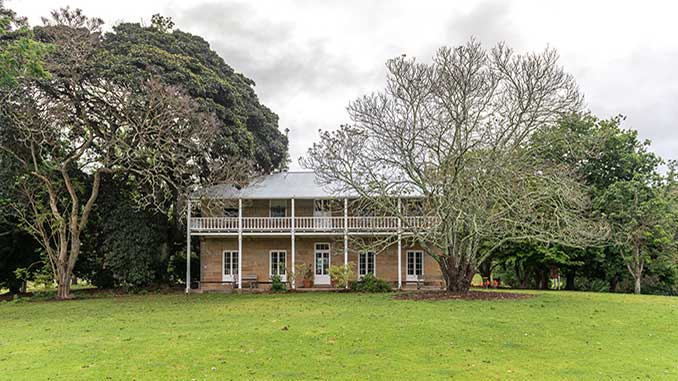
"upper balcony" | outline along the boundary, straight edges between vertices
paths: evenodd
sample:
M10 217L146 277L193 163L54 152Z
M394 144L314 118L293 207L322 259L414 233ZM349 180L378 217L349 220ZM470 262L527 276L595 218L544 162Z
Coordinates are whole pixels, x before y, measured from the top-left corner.
M412 208L413 197L398 201L397 209L391 213L398 214L398 210L412 217L406 217L399 221L399 217L385 215L370 216L368 211L360 208L358 203L353 203L359 198L349 195L338 195L321 186L313 173L303 172L291 172L274 174L254 179L247 187L237 189L233 186L219 185L196 192L193 199L200 216L189 216L190 235L287 235L291 234L302 235L379 234L387 234L406 233L420 229L430 228L435 222L433 218L417 216L417 208Z
M289 234L293 232L297 235L311 235L324 234L328 235L355 234L396 234L399 229L399 222L397 217L366 217L344 216L327 217L242 217L242 221L237 217L195 217L190 219L190 227L192 235L237 235L242 223L242 234ZM406 217L400 226L401 232L407 232L416 229L426 229L432 227L435 222L435 217Z

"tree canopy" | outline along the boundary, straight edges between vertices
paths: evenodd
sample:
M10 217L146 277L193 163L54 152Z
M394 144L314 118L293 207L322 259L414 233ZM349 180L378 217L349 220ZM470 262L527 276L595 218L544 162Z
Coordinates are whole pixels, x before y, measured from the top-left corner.
M287 138L278 131L276 115L259 103L250 80L234 71L200 38L178 31L171 31L171 20L154 17L154 24L147 28L134 24L122 24L103 35L101 19L85 17L80 10L65 8L56 11L33 30L36 41L52 48L40 63L50 74L39 78L17 76L17 91L3 90L1 145L4 159L17 170L10 174L11 191L8 199L23 227L41 243L58 285L59 298L69 298L70 281L81 249L82 238L99 195L102 177L125 176L125 189L138 208L156 208L177 223L181 210L181 197L199 184L205 185L215 181L240 181L257 172L267 172L286 166ZM157 218L156 214L135 214L126 202L119 205L119 212L143 218ZM104 237L104 250L114 253L124 252L108 237ZM102 235L112 230L99 226ZM124 261L122 257L108 260L113 263ZM121 273L130 278L133 273Z
M146 79L155 77L167 84L178 86L199 103L202 109L215 114L221 125L213 137L214 143L212 160L234 157L251 160L258 171L266 172L287 167L287 138L278 130L278 116L260 102L253 88L254 82L242 74L235 72L209 45L203 38L178 30L170 31L156 26L146 27L133 23L122 23L114 27L112 31L104 36L102 57L98 61L98 70L113 78L126 81Z
M622 128L624 119L621 115L603 121L589 114L567 116L556 124L540 131L532 137L532 144L537 148L537 155L544 160L571 168L576 177L587 187L592 203L590 218L601 218L609 223L612 233L599 247L573 248L558 246L547 249L561 253L561 263L554 263L552 256L544 255L546 249L541 243L527 242L507 247L494 255L493 260L507 269L513 268L522 285L526 285L524 269L528 268L538 278L552 269L564 270L567 277L567 288L575 289L574 283L577 273L583 277L602 280L608 284L607 289L614 291L626 271L634 277L634 288L639 291L643 269L649 266L651 270L671 271L670 266L662 270L654 265L665 262L653 260L676 255L675 248L668 244L675 239L675 231L671 232L669 226L676 226L676 221L672 219L671 209L672 201L667 190L668 176L662 175L659 167L663 162L658 156L649 150L650 141L639 139L637 131Z
M357 99L348 108L353 124L321 135L321 140L310 149L303 162L329 185L361 196L372 208L376 205L386 213L397 213L404 226L415 231L414 238L439 264L449 290L466 291L479 266L493 250L506 242L524 240L585 246L605 235L605 228L586 216L590 203L584 189L571 174L567 167L540 159L530 141L535 132L557 123L561 118L581 110L582 100L573 77L558 66L558 54L552 50L524 55L516 54L503 43L487 51L473 39L464 45L439 49L429 66L404 57L387 61L387 82L384 91ZM438 221L432 226L424 228L409 225L406 215L396 203L397 197L411 195L421 198L421 213Z

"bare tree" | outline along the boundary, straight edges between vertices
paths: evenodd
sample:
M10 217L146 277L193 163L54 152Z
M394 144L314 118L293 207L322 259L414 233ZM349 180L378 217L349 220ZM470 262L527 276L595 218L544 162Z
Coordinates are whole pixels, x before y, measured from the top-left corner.
M353 123L333 132L322 132L320 141L311 148L301 163L315 171L322 180L336 191L359 194L355 208L369 208L373 212L398 216L406 230L413 231L411 239L420 244L439 264L449 290L466 291L477 268L496 247L509 240L530 240L578 245L590 243L605 233L605 228L587 219L588 198L567 168L551 166L539 161L530 140L533 131L553 124L562 116L580 111L582 100L574 79L559 66L557 53L550 49L538 54L518 55L501 43L487 52L475 39L462 46L439 49L431 64L422 64L403 56L387 61L387 87L381 92L365 96L349 104L348 111ZM436 223L425 226L415 223L406 217L413 214L427 216ZM399 208L398 198L405 198L404 206Z

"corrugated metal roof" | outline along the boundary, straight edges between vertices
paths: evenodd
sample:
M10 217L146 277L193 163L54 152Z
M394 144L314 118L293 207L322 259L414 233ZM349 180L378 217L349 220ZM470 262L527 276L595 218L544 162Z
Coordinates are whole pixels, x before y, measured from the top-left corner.
M231 185L217 185L200 190L194 193L194 198L231 199L235 199L239 198L248 199L288 199L292 198L301 199L317 199L343 197L327 187L321 186L314 172L281 172L255 178L246 186L241 189L238 189Z

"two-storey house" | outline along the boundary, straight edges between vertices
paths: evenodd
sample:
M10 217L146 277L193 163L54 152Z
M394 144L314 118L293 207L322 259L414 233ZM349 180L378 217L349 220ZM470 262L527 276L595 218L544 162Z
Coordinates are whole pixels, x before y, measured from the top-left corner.
M200 239L200 275L198 291L228 290L255 287L267 288L273 275L277 274L285 281L294 279L291 288L302 288L302 275L294 273L301 262L312 267L314 288L330 287L329 266L353 262L357 279L368 273L392 283L394 287L401 288L417 284L439 285L443 282L438 264L410 239L400 219L394 216L373 216L356 213L351 207L353 196L334 194L319 184L313 172L283 172L256 178L248 186L238 189L229 185L215 186L201 191L192 200L193 206L188 214L188 239ZM378 250L361 250L351 246L351 241L358 237L366 239L392 237L392 244ZM407 217L407 225L424 227L431 222L430 218L414 215ZM190 279L190 261L188 261L187 279Z

